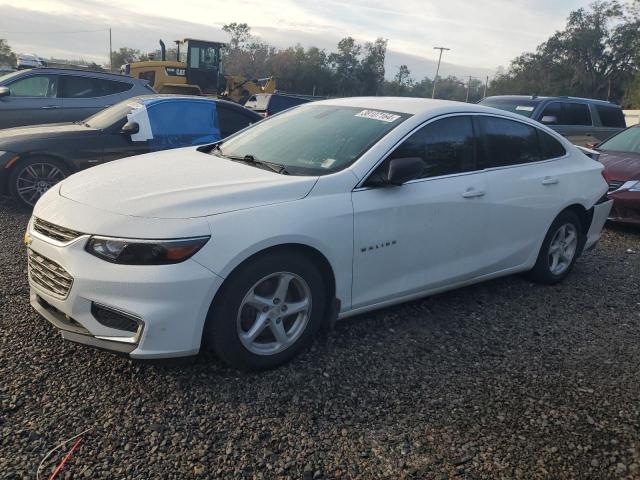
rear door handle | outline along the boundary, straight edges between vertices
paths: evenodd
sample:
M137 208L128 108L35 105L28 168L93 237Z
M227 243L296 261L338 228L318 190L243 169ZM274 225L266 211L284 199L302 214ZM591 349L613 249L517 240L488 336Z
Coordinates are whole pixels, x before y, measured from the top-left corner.
M40 108L43 109L47 109L45 110L51 109L55 109L59 108L58 106L54 105L47 105L49 106L44 106Z
M558 178L552 177L546 177L541 181L542 185L554 185L559 183L559 182Z
M472 198L481 197L485 195L485 192L481 190L476 190L472 188L465 190L465 192L461 195L465 198Z

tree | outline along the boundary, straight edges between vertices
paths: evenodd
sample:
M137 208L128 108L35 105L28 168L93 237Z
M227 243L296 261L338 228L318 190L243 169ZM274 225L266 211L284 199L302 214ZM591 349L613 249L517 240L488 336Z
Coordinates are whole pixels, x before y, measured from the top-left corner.
M143 56L139 50L125 47L121 47L119 50L112 52L112 62L114 70L118 70L121 66L125 64L130 63L141 60Z
M617 0L595 2L588 8L581 8L570 13L565 28L555 33L534 52L525 53L513 60L508 71L496 77L491 85L491 94L506 93L585 96L585 97L620 100L632 80L634 73L638 71L640 59L640 2L635 0L635 7L628 4L622 4Z
M252 38L250 28L247 23L240 23L232 22L234 23L227 24L222 27L222 30L227 33L231 36L230 45L230 49L237 49L244 45Z
M637 72L633 81L630 85L626 93L622 103L623 108L632 109L640 109L640 71L638 74Z
M378 95L384 82L385 69L384 65L387 45L387 40L382 38L378 38L373 42L367 42L364 47L364 57L361 62L359 78L361 86L361 90L360 94L365 95Z
M0 65L7 64L13 67L16 65L17 58L16 57L6 40L0 38Z
M329 62L335 71L338 95L344 96L353 94L359 90L355 87L358 82L358 68L360 64L359 59L362 47L356 43L354 37L346 37L339 41L337 48L338 51L329 55Z

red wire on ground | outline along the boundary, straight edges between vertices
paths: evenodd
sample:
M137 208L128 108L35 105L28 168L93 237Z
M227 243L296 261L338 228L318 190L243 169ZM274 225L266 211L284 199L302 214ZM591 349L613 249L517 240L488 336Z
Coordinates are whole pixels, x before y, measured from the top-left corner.
M80 444L82 440L82 436L73 444L72 448L71 448L51 475L48 480L54 480L55 478L62 469L67 461Z

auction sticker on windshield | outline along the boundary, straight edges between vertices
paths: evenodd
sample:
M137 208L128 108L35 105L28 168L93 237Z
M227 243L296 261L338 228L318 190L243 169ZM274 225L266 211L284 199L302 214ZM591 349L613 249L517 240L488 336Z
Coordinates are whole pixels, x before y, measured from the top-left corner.
M400 118L400 115L393 114L385 112L373 110L367 110L363 110L355 115L357 117L373 119L389 123L393 122Z
M532 106L516 106L516 111L523 111L532 112L534 109L534 107Z

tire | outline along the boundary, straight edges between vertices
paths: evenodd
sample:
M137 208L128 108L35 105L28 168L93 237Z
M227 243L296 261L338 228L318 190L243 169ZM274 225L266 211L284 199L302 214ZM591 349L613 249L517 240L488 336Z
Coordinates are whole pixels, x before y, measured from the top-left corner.
M204 334L204 342L215 351L217 356L230 366L243 370L261 370L273 368L286 362L310 344L324 320L326 304L326 290L322 275L313 262L300 253L280 251L261 256L241 266L227 278L210 309ZM278 295L278 287L281 294L286 283L286 294ZM308 298L310 305L305 306L304 298ZM255 339L250 340L253 332ZM299 312L291 314L294 309Z
M537 283L551 285L560 282L571 272L584 244L584 234L582 225L576 213L568 209L559 214L552 224L543 242L535 265L528 275L531 280ZM571 233L575 233L575 241L568 241Z
M24 205L29 207L33 207L39 198L50 188L71 174L68 167L58 160L47 157L31 157L19 161L11 170L9 177L9 191L14 198ZM33 182L33 189L30 188L30 182Z

